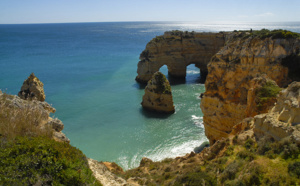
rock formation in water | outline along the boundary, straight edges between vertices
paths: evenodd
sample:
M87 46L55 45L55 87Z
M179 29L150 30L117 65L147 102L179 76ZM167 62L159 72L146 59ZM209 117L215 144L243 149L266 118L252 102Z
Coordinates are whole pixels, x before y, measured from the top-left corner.
M200 69L201 78L203 82L207 74L207 65L213 55L223 47L225 42L225 33L204 33L190 32L174 31L165 32L163 36L158 36L150 41L146 46L146 49L141 53L137 71L138 75L136 78L137 81L143 83L147 83L151 78L154 73L158 71L163 65L167 65L169 74L174 77L178 77L185 78L186 74L186 67L191 64L196 64L194 65Z
M43 87L43 83L33 74L35 73L31 73L29 77L24 82L21 88L21 90L18 94L19 97L25 100L32 100L45 101L45 95Z
M171 87L168 80L166 79L165 75L160 72L156 72L153 76L151 80L149 80L147 85L145 89L145 93L143 97L142 106L146 109L164 113L173 113L175 112L175 108L173 102L172 94L171 91Z
M268 80L253 80L265 73L265 79L268 78L274 81L281 87L287 86L293 80L298 80L300 76L299 72L300 66L299 53L300 43L300 39L289 32L270 32L264 35L260 33L264 31L257 31L256 34L245 32L233 32L227 36L226 45L213 57L208 65L208 74L205 85L206 91L201 101L201 108L204 115L203 119L205 128L205 133L211 144L224 137L228 137L233 127L247 117L267 111L267 105L258 105L253 103L257 102L257 94L252 91L257 91L258 87L264 86L262 83ZM269 81L268 85L276 89L274 84ZM266 107L260 112L257 106Z

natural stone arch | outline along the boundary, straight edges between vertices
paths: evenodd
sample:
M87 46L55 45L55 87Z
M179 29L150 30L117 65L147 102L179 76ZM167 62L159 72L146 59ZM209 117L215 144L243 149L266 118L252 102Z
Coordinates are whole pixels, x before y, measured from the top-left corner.
M225 33L222 32L218 33L200 33L192 32L173 31L169 32L165 32L163 36L158 36L150 41L147 45L145 50L141 53L137 71L138 75L135 79L139 82L145 83L151 79L152 75L160 69L164 65L168 65L168 74L174 77L186 78L186 67L191 64L193 64L200 69L201 76L203 76L202 79L205 79L207 72L207 65L213 55L215 55L220 48L224 46L225 40Z

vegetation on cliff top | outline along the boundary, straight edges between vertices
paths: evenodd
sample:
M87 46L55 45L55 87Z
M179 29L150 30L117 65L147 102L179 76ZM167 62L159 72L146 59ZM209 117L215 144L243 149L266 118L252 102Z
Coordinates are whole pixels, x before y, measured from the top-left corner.
M88 166L87 159L82 152L69 144L64 142L57 142L52 139L52 132L47 126L41 127L39 125L44 117L44 112L38 109L19 103L12 102L13 96L0 93L0 185L85 185L101 185L93 176L91 171ZM18 106L13 106L14 104L18 104Z
M7 185L62 185L100 185L92 175L92 171L89 169L87 159L83 153L79 150L67 143L57 142L50 138L46 137L19 137L15 139L15 141L6 143L1 145L0 156L1 161L0 166L0 184Z
M263 29L258 31L253 31L251 34L251 35L256 36L262 39L269 37L272 37L274 39L282 39L295 38L299 38L300 36L300 34L298 33L293 32L286 30L284 30L280 29L274 30Z
M222 141L216 151L211 151L206 158L202 159L199 155L191 154L181 158L171 159L167 159L160 162L153 162L151 161L145 162L138 168L126 171L122 176L126 178L134 177L139 180L139 184L152 185L238 185L243 185L247 186L258 185L300 185L300 170L298 165L300 164L300 147L294 141L289 138L284 139L278 143L271 139L262 139L257 142L253 138L248 138L242 146L233 139L231 143L227 140Z
M296 38L300 38L300 34L298 33L286 30L279 29L271 30L265 29L263 29L259 30L250 30L242 31L244 30L238 31L242 34L240 35L247 38L253 36L251 37L256 37L262 39L264 39L270 37L274 39L283 39ZM238 32L237 30L234 30L234 32Z

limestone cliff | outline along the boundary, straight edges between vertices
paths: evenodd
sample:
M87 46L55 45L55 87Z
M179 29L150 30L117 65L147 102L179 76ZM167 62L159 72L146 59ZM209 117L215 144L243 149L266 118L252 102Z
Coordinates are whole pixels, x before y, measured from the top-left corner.
M26 100L33 100L44 101L45 99L45 95L43 87L43 83L32 73L24 82L21 88L21 90L18 94L19 97Z
M292 82L288 87L288 88L281 91L276 104L267 114L258 115L254 117L254 131L255 135L259 138L264 137L270 137L278 141L286 137L292 137L296 143L300 145L300 82Z
M186 75L186 67L191 64L195 64L200 69L201 75L201 79L204 80L207 74L207 65L211 58L220 48L224 46L225 40L225 33L204 33L190 32L174 31L165 32L163 36L158 36L150 41L146 46L146 49L141 53L137 71L138 75L136 78L137 82L147 83L151 78L154 73L158 71L163 65L167 65L169 74L171 76L184 78Z
M142 104L143 108L159 112L168 113L173 113L175 112L175 108L173 102L172 94L171 91L171 87L168 80L166 78L161 72L156 72L153 76L151 80L149 80L147 85L145 89L145 95L144 93Z
M300 64L299 55L300 41L298 37L283 35L287 33L271 34L259 35L260 32L253 33L247 32L233 32L227 35L225 46L213 57L208 65L208 74L205 85L206 91L201 102L201 108L204 115L204 119L205 133L212 144L217 140L228 136L234 126L245 118L257 114L268 111L267 107L261 111L253 108L253 102L256 98L257 94L252 92L258 87L253 79L264 74L268 78L274 81L281 87L287 86L293 78L298 79L300 74L296 75L295 69L299 69Z

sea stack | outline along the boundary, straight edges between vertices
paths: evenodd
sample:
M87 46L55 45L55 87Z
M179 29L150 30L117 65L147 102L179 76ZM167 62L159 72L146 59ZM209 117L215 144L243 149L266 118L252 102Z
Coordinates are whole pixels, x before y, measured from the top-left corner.
M145 93L143 97L142 105L145 109L162 113L174 113L175 111L175 107L174 107L170 84L165 75L160 72L156 72L148 82L148 83L145 89Z
M25 80L21 88L21 90L18 94L18 95L21 99L28 100L32 100L45 101L45 96L46 98L43 87L43 83L33 74L35 73L31 73L29 77Z

